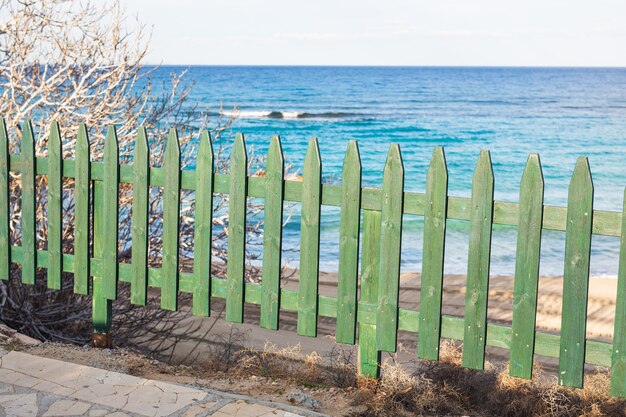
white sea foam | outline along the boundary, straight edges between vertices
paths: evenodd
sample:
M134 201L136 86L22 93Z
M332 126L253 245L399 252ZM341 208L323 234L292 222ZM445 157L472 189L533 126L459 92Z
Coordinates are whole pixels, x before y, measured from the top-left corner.
M237 110L233 111L221 111L221 115L226 117L249 118L265 118L270 117L271 111L263 111L241 110Z

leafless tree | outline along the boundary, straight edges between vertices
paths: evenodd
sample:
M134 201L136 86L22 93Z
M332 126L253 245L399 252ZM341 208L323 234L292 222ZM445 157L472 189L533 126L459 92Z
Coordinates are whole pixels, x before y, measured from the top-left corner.
M178 128L183 165L194 160L198 131L209 126L209 112L188 100L193 84L184 81L185 71L171 74L167 82L157 85L153 82L155 67L146 67L143 63L149 48L150 34L139 21L130 22L119 2L94 3L75 0L0 0L0 113L10 130L10 148L12 153L19 152L21 125L25 119L31 119L35 127L37 156L45 157L49 123L54 120L60 124L63 140L63 154L66 159L73 158L78 123L86 123L90 130L91 160L101 160L105 127L116 125L122 163L131 161L134 141L138 126L145 126L150 131L151 163L156 167L162 163L168 128ZM66 281L61 292L48 291L43 285L26 288L13 280L8 284L0 282L0 319L41 339L64 340L86 339L88 334L67 331L72 323L81 330L90 319L90 302L88 298L74 295ZM219 262L214 263L216 276L221 273L226 262L228 219L226 210L228 197L219 194L215 200L213 255ZM182 201L181 250L183 264L192 257L194 192L184 192ZM150 243L150 261L153 266L160 264L161 232L161 191L151 192ZM122 260L130 255L131 186L123 183L120 188L120 252ZM64 180L64 250L71 254L73 230L73 180ZM12 244L20 243L20 174L12 174L10 195ZM40 249L46 248L46 176L38 178L37 243ZM218 117L211 130L216 143L222 143L220 139L233 120ZM117 302L115 315L123 321L130 315L137 318L137 312L126 304ZM250 241L258 244L262 222L253 220L248 226ZM222 146L217 146L217 171L225 171L227 167ZM250 219L255 219L260 210L259 205L249 204ZM258 279L256 269L249 265L249 279ZM141 313L144 320L158 317L156 310L152 316ZM251 171L260 159L251 156ZM255 250L250 250L250 259L255 258Z

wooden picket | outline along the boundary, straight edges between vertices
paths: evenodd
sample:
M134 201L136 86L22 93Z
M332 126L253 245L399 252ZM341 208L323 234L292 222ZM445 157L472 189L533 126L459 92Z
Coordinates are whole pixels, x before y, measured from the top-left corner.
M161 292L161 308L174 311L178 309L179 272L179 228L180 206L180 147L177 133L175 129L171 129L166 146L163 166L165 177L163 191L163 270Z
M264 213L264 231L262 277L262 296L260 326L269 329L278 329L279 321L282 235L284 185L284 159L279 136L273 136L268 153L265 177L266 183Z
M27 121L24 125L21 145L22 165L22 196L21 201L22 207L21 226L23 258L22 265L22 283L29 284L35 284L35 270L37 261L36 250L36 227L35 213L36 209L35 192L36 163L35 154L35 139L31 122Z
M228 232L228 262L227 269L228 291L226 302L226 320L239 323L243 322L245 258L246 228L247 188L247 156L244 138L242 134L238 134L231 152L230 167L229 217Z
M593 190L591 175L587 158L579 157L570 184L568 196L567 222L565 256L565 264L563 280L563 293L562 316L559 364L559 383L563 385L582 387L585 358L587 305L592 220Z
M340 343L354 344L356 335L357 313L358 267L358 256L360 231L361 165L357 142L350 140L344 161L342 179L342 201L340 217L340 237L338 279L338 295L336 340Z
M467 284L465 298L465 321L463 343L463 358L462 362L464 367L482 370L484 366L484 360L487 332L487 312L490 258L493 209L494 182L490 156L488 151L481 151L472 182L471 212L469 242Z
M10 154L7 128L0 119L0 279L9 279L11 263L21 265L22 283L34 284L37 268L46 268L49 288L60 288L64 272L74 274L74 292L85 295L92 289L94 331L105 344L110 343L112 300L116 299L118 282L131 283L131 303L145 305L148 286L161 289L161 308L177 310L179 293L193 294L192 313L201 316L211 315L211 296L226 299L226 320L242 323L245 303L261 306L261 327L278 329L282 311L297 312L297 334L316 337L318 317L336 318L336 340L341 343L358 343L359 371L365 377L378 378L382 351L396 352L398 331L416 333L419 358L438 360L440 338L463 341L463 367L483 369L487 345L511 350L510 374L531 379L535 354L559 359L559 382L564 385L582 386L585 364L611 367L611 396L626 396L626 213L593 210L593 186L587 158L579 158L570 184L567 208L543 205L543 175L538 155L530 155L521 181L519 203L494 201L494 179L489 151L481 151L472 182L472 198L449 197L447 168L443 148L435 147L427 175L425 193L404 191L404 169L399 146L392 144L386 161L381 188L362 187L360 159L356 142L349 142L340 185L322 182L322 160L316 138L309 142L302 179L284 179L285 163L279 137L271 139L265 175L249 175L245 139L239 133L231 150L229 174L217 173L209 132L201 132L195 169L181 169L180 144L175 130L169 133L162 167L150 167L150 143L145 129L138 130L132 165L120 165L116 129L109 128L104 142L104 161L91 161L87 126L79 126L74 159L63 159L63 133L55 122L49 128L47 157L35 157L35 134L29 121L23 124L19 154ZM621 238L614 337L612 343L586 339L586 306L588 293L591 238L593 234ZM546 230L564 231L566 244L561 334L538 331L535 324L542 231ZM497 224L518 227L512 326L487 321L490 252L492 229ZM470 223L465 313L463 317L442 316L442 302L446 223L449 218ZM423 263L419 311L399 307L402 221L404 215L424 217ZM338 288L336 297L318 294L321 206L340 207ZM297 291L281 287L283 202L302 203L299 284ZM265 200L262 272L261 284L245 282L247 198L260 198ZM225 281L211 276L211 252L214 193L228 194L228 261ZM195 191L193 272L179 272L180 191ZM163 251L161 268L148 268L149 187L163 187ZM119 187L121 183L132 185L132 240L131 263L118 261ZM47 249L37 250L35 211L37 199L35 176L47 176ZM62 218L63 198L75 198L74 253L63 253ZM20 185L21 210L19 226L20 246L10 240L10 187ZM74 196L63 194L64 178L74 178ZM14 185L9 180L11 171L21 174L21 180Z
M0 279L4 280L8 280L10 275L10 251L11 243L9 239L10 224L9 191L9 143L8 134L4 120L0 118Z
M299 299L297 330L299 335L316 337L317 333L318 301L320 220L321 210L321 173L322 167L317 139L310 139L304 163L302 186L301 239L300 252Z
M79 127L76 143L75 158L75 184L74 188L75 210L74 241L74 292L80 294L87 295L89 287L90 263L89 255L90 237L90 171L90 148L88 134L86 125L82 124Z
M61 286L62 264L62 234L63 230L62 215L62 165L63 161L62 156L62 146L61 133L57 122L51 124L48 142L48 202L48 231L47 240L48 262L47 284L48 288L60 290Z
M131 303L138 305L146 305L148 281L148 225L149 169L150 159L146 128L140 127L137 134L133 156L133 173L134 179L133 183L132 208L131 254L132 262Z
M532 375L535 334L541 239L541 232L544 186L539 155L531 154L528 159L522 178L520 190L519 224L517 240L517 251L515 275L512 328L512 339L510 362L510 375L530 379Z
M213 199L213 187L214 153L209 132L205 131L201 133L196 168L196 199L194 233L195 242L194 249L194 270L195 280L193 294L193 314L200 316L210 316L211 275L211 246Z
M611 365L612 370L611 375L611 395L616 396L626 396L626 197L626 191L624 191L624 198L622 224L622 231L620 243L620 254L618 274L618 282L615 317L613 343L613 349Z
M378 303L376 323L377 333L377 348L382 351L395 352L397 343L400 263L403 203L404 169L399 146L395 144L390 147L383 175L381 218L380 259L380 270L378 278Z
M441 328L441 313L445 240L445 232L447 205L447 197L448 175L443 147L436 147L428 170L425 199L424 230L421 290L420 295L420 321L418 345L418 355L422 358L432 360L438 360Z

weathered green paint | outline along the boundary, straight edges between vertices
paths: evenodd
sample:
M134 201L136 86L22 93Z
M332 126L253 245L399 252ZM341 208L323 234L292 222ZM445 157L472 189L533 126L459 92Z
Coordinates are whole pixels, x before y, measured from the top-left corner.
M404 176L404 169L399 144L391 144L383 174L381 217L380 264L376 328L377 334L377 346L378 350L389 352L395 352L397 343L399 287L401 251L402 223Z
M363 217L363 231L361 273L360 298L360 303L375 305L378 299L378 282L380 270L380 247L381 225L381 211L364 210ZM376 338L376 325L367 323L359 319L358 330L359 373L363 376L371 378L378 378L380 372L381 352L377 349Z
M585 356L587 306L593 201L593 187L591 175L587 158L579 157L570 183L568 195L567 224L565 250L565 261L563 283L563 296L559 367L559 384L569 386L582 387Z
M163 282L161 288L161 308L173 311L177 310L178 304L179 278L179 235L180 201L180 147L177 132L171 128L165 150L163 166L166 176L163 191L163 257L162 261L163 275Z
M439 146L434 149L427 175L425 201L424 230L420 300L420 321L418 339L418 356L425 359L438 360L441 328L441 313L445 241L447 202L448 176L444 150Z
M90 263L89 251L90 241L90 147L87 130L85 124L81 124L78 131L75 152L75 178L74 195L75 201L74 246L74 293L86 295L89 289Z
M48 260L49 264L47 272L47 287L53 289L61 289L62 263L62 231L63 227L62 218L62 201L63 197L62 184L62 169L63 159L61 133L57 121L51 124L48 141L48 182L47 186L48 196L48 233L47 240Z
M465 321L462 366L480 370L484 369L484 362L487 327L487 313L490 255L492 227L494 182L491 160L489 152L482 150L472 180L472 189L468 263L467 283L465 301Z
M11 265L10 250L11 243L9 240L9 222L10 218L9 203L9 141L6 126L4 119L0 118L0 280L8 280L10 276L10 263Z
M515 376L530 379L532 375L534 348L538 284L540 261L542 215L543 211L544 184L539 154L530 154L521 180L520 191L519 226L517 232L517 244L514 291L512 327L512 337L509 374Z
M131 254L133 269L132 274L133 276L131 286L131 303L138 305L146 305L146 300L148 277L148 227L149 169L150 160L146 129L141 126L138 130L134 148L133 161L133 171L134 175L132 205L132 220L131 239L132 245Z
M24 260L22 264L22 282L26 284L35 284L36 262L36 223L35 176L36 170L35 147L35 140L31 123L29 119L23 126L21 147L22 161L22 195L21 202L22 206L21 223L22 245L24 253Z
M104 293L104 282L101 276L94 276L93 281L92 308L92 321L94 332L101 334L105 334L110 332L112 323L112 301L108 299ZM102 181L95 181L93 188L94 195L93 200L94 205L93 210L94 226L93 243L94 259L102 259L103 255L104 231L105 227L104 220L104 185Z
M246 218L247 204L247 157L245 141L243 134L237 134L231 153L230 162L230 183L228 237L228 262L227 269L228 291L226 303L226 321L241 323L243 319L244 289L245 261Z
M278 329L279 321L282 241L283 205L284 189L284 160L281 142L279 136L273 136L268 153L265 176L266 184L264 206L264 229L262 275L262 294L260 326L269 329Z
M361 164L357 141L349 141L344 159L342 175L342 202L340 216L340 232L338 278L338 296L336 342L354 344L356 336L357 316L357 298L360 224Z
M194 284L192 313L198 316L210 316L211 277L211 252L212 230L213 194L213 181L214 159L212 144L210 135L207 131L203 131L200 136L200 143L196 165L196 192L194 238Z
M624 199L622 221L622 233L620 243L620 250L615 318L614 325L613 345L611 367L611 379L610 390L611 396L626 398L626 189L624 195Z
M102 198L103 210L102 251L103 273L103 296L110 300L115 300L117 296L118 268L118 201L119 161L118 156L119 154L116 130L114 126L109 126L106 137L105 136L104 153L103 200Z
M315 337L317 333L318 299L319 264L320 221L321 209L321 181L322 165L317 138L309 139L308 147L304 162L302 184L301 238L300 245L299 305L297 323L297 331L299 335Z

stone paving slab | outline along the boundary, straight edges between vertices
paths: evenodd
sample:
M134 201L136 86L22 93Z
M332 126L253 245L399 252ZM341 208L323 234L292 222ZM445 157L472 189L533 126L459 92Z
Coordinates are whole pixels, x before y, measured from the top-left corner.
M31 417L84 416L139 417L202 417L207 416L230 417L289 417L322 416L324 415L301 408L258 400L251 397L157 381L41 357L15 351L9 352L0 350L0 416Z

